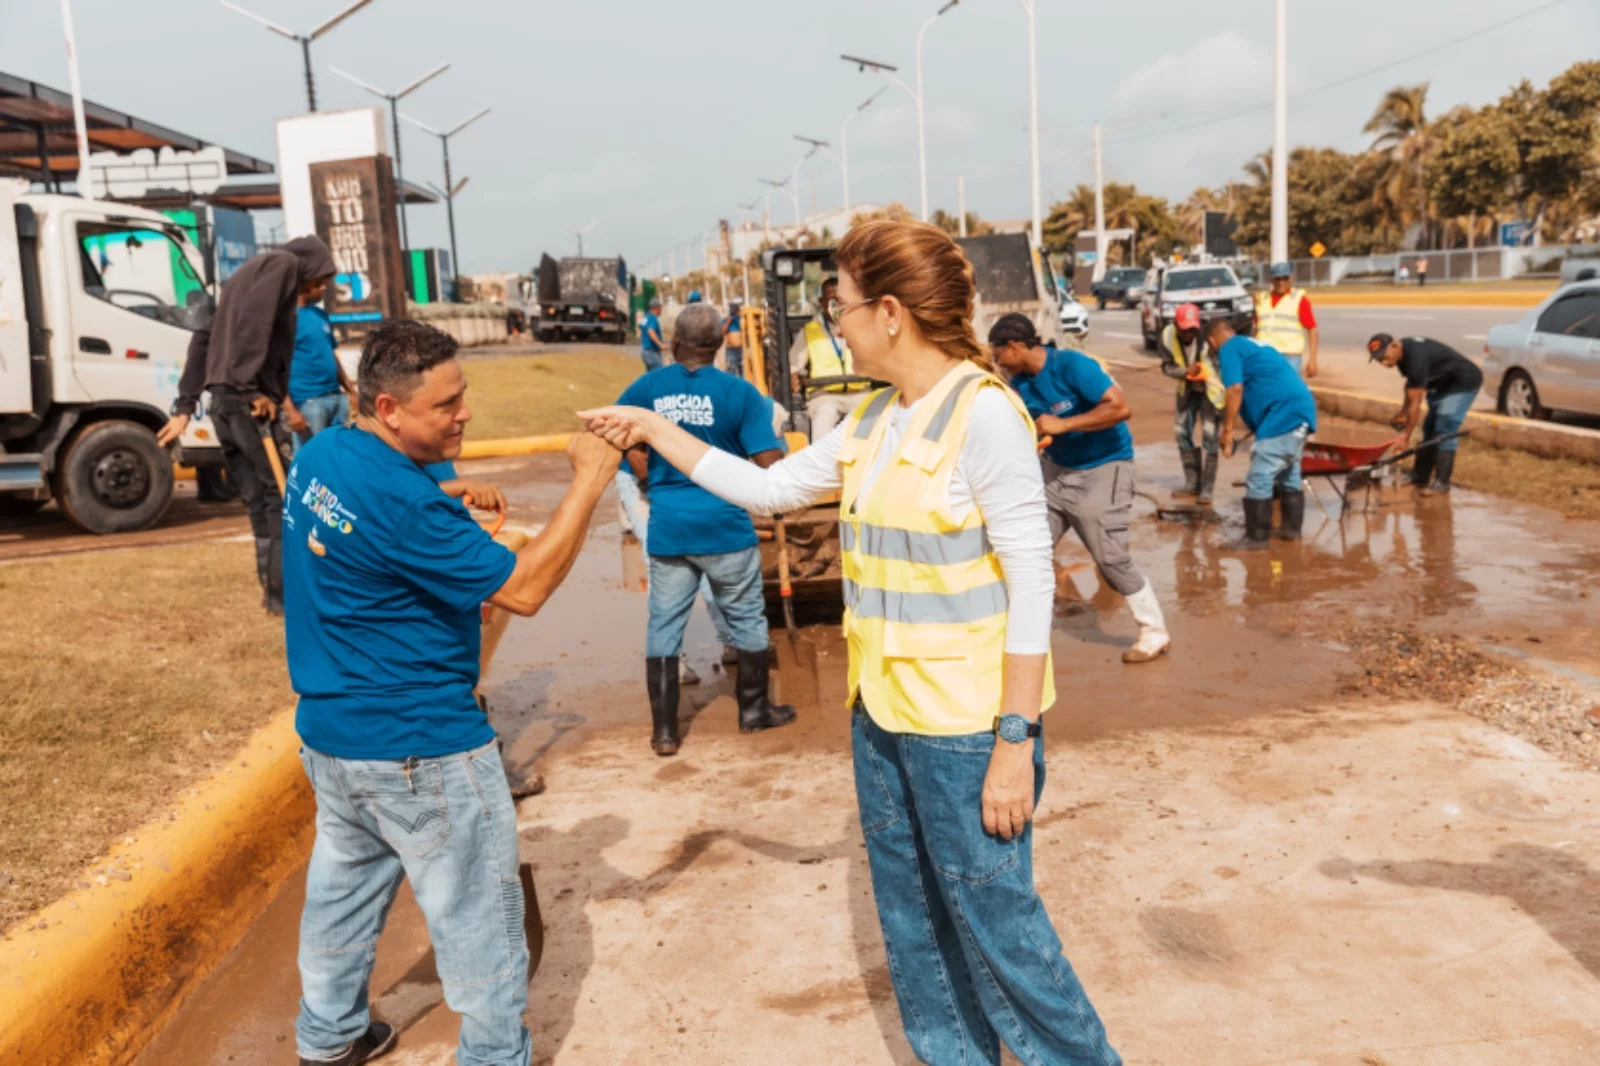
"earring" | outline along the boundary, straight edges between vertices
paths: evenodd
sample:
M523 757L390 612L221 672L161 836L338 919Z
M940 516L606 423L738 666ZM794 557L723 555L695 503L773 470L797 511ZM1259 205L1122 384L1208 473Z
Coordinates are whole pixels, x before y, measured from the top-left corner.
M892 338L898 335L898 327L889 327L887 331L889 336Z

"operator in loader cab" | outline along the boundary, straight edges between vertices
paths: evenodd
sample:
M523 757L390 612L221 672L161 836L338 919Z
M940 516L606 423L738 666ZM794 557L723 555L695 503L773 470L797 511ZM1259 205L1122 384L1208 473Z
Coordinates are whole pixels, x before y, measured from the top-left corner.
M305 236L252 258L237 270L223 287L213 320L192 335L171 418L157 436L163 446L178 440L193 416L202 391L210 391L210 411L230 481L237 486L248 507L255 543L257 574L263 590L263 606L274 615L283 613L281 530L283 500L267 456L261 424L274 425L285 397L296 336L297 313L301 299L314 300L337 271L329 248L318 236Z
M790 354L791 389L799 393L802 378L816 379L851 375L855 372L851 352L828 309L837 296L837 278L829 277L823 282L817 304L817 313L792 343ZM854 410L870 383L820 385L811 389L807 399L807 411L811 424L811 440L820 441Z

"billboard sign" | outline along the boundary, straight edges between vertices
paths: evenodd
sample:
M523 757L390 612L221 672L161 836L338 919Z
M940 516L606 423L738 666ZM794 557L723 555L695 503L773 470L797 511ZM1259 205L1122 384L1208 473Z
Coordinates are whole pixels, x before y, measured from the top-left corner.
M392 169L386 156L365 157L316 163L309 165L316 234L329 245L337 270L330 292L330 318L333 324L363 332L367 325L405 316L405 290Z

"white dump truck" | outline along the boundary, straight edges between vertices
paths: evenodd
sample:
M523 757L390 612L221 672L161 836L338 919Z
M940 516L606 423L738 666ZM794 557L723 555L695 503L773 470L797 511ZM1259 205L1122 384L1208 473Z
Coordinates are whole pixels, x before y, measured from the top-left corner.
M67 518L88 532L107 533L147 529L159 521L169 505L174 486L174 461L193 466L216 466L222 461L214 430L201 407L172 455L156 445L156 435L174 404L192 332L210 318L216 295L207 288L200 254L178 225L162 214L117 203L59 195L29 194L26 181L0 178L0 476L0 515L30 514L54 498Z

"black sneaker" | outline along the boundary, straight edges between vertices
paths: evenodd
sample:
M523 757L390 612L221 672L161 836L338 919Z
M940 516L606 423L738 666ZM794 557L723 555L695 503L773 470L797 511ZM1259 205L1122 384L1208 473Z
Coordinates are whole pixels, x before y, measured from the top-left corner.
M326 1060L299 1059L300 1066L357 1066L375 1059L393 1049L396 1041L396 1034L391 1025L381 1022L372 1022L364 1034L354 1042L346 1052L338 1058Z

